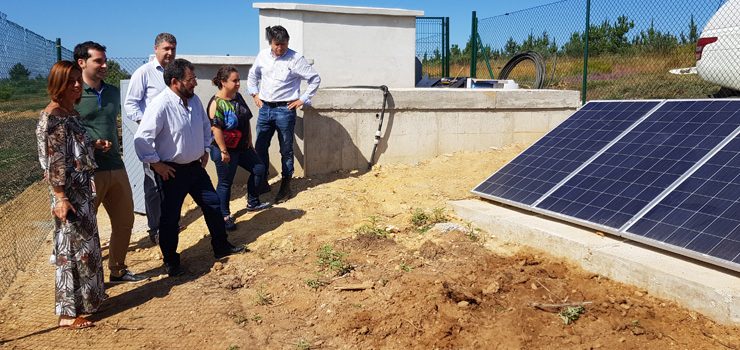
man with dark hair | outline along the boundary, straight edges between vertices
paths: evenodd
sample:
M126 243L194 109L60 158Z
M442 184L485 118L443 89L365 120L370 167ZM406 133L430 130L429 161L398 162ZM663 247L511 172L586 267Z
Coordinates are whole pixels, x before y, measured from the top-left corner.
M180 214L185 196L189 194L201 209L211 236L211 243L216 259L244 251L244 246L235 247L228 242L224 222L221 215L219 199L205 170L212 140L210 121L199 99L193 92L197 84L193 66L188 60L177 59L165 67L164 78L168 88L152 100L144 113L134 139L135 150L140 160L149 165L162 179L163 200L159 234L159 243L165 265L170 276L177 276L184 272L180 265L180 257L177 251Z
M95 171L96 194L94 206L97 212L101 202L108 214L111 224L111 232L108 261L111 282L137 282L145 280L143 276L136 275L128 270L125 261L134 221L132 192L121 154L118 138L117 117L120 110L120 94L118 88L104 82L107 72L106 48L98 43L89 41L77 45L74 49L74 59L82 71L83 89L80 102L76 108L80 115L80 121L92 139L109 140L110 148L107 152L96 149L94 156L98 167Z
M160 33L155 38L154 45L155 59L141 66L132 74L124 103L124 107L128 118L138 123L140 122L147 107L158 94L167 88L163 77L164 67L175 59L177 42L175 36L169 33ZM159 227L160 210L162 195L159 185L160 180L147 164L144 164L144 182L145 204L150 240L156 245Z
M277 130L281 156L282 178L279 190L274 200L275 204L288 199L292 196L290 184L294 169L293 150L294 131L296 120L296 109L304 105L309 105L319 86L321 80L319 75L303 56L288 48L289 35L286 29L279 25L266 28L266 38L270 47L259 52L248 74L247 87L248 92L253 98L259 110L258 119L256 125L256 136L255 148L258 154L269 169L269 160L268 149L272 138ZM305 93L300 94L300 85L302 80L306 80L308 85Z

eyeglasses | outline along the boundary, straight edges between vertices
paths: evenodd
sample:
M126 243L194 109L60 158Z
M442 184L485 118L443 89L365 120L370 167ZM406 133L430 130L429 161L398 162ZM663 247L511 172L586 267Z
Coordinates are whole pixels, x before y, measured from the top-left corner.
M192 76L192 77L188 79L184 79L180 80L181 82L186 83L191 83L196 82L197 78L196 76Z

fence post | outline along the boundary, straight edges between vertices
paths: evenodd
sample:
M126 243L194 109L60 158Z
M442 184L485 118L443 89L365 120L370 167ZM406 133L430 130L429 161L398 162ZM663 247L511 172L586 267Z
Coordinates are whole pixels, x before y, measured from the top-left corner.
M56 38L56 50L57 62L61 61L62 59L61 40L60 38Z
M449 21L449 17L444 17L444 24L443 28L444 36L444 46L443 50L445 59L444 60L443 72L443 76L448 77L450 74L450 52Z
M477 62L477 36L478 38L477 31L477 20L476 11L472 11L471 36L470 34L471 55L470 78L476 78Z
M587 94L587 82L588 70L589 42L590 20L590 6L591 0L586 0L586 26L584 34L584 64L583 68L582 89L582 104L586 104Z

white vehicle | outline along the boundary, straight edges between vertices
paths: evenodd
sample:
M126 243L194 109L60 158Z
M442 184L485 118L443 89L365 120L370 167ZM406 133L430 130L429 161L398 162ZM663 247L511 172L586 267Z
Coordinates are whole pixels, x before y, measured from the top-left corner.
M740 0L728 0L710 19L705 26L697 42L695 54L697 62L696 69L700 77L705 80L722 86L721 94L725 95L729 94L734 95L740 94Z

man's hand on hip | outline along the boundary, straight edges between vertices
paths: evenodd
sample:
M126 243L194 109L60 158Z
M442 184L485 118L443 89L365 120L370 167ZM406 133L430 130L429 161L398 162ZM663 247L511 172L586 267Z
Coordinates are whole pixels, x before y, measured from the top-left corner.
M172 167L166 164L161 162L156 162L158 163L151 163L150 166L155 172L161 176L164 181L166 181L170 179L175 177L175 174L176 170Z
M294 110L304 105L304 102L301 100L299 99L292 102L287 106L288 108L289 109Z
M209 157L208 154L209 153L205 153L200 157L202 167L205 168L208 162Z

